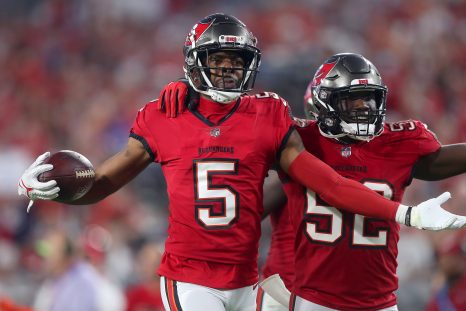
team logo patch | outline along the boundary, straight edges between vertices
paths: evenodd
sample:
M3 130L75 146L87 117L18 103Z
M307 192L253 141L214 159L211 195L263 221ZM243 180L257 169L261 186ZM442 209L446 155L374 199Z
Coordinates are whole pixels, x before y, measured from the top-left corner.
M219 137L220 135L220 129L218 128L214 128L210 130L210 136L215 137Z
M341 149L341 155L346 158L350 157L351 155L351 147L349 146L343 146Z

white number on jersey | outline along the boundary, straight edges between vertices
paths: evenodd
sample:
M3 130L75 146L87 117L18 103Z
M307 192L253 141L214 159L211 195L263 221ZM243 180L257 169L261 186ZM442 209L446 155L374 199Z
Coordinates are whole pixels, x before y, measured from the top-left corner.
M311 221L306 221L306 233L309 239L318 243L336 243L343 235L343 213L334 207L318 205L315 192L307 190L307 204L306 217L313 216L328 217L329 221L329 228L324 230L319 230L316 223ZM354 226L352 229L352 245L363 246L376 246L378 247L387 245L387 238L388 230L379 229L376 236L368 236L364 234L367 221L370 221L365 216L354 214ZM389 184L381 182L371 182L367 181L362 184L375 191L379 192L389 199L393 199L393 191Z
M391 132L398 132L407 130L408 131L412 131L416 129L416 125L413 121L409 120L405 121L402 121L390 123L388 123Z
M238 174L238 160L232 159L207 159L203 160L194 160L193 170L194 172L194 181L196 221L205 228L213 229L227 228L236 221L239 215L239 195L236 190L229 186L213 183L212 179L217 175L234 175ZM216 213L213 209L213 203L219 202L221 206L221 211Z
M259 93L255 95L257 99L264 98L268 98L270 97L276 99L280 99L279 95L275 94L277 93L269 92L261 92L263 93Z

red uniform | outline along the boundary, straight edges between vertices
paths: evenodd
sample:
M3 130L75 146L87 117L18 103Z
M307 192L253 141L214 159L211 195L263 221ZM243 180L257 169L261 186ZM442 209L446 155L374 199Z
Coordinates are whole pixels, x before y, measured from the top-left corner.
M160 163L166 180L169 199L169 225L165 251L158 273L170 279L216 288L231 289L249 286L258 281L257 260L263 195L262 191L264 179L268 170L277 159L293 128L293 123L289 115L289 110L284 101L277 96L266 94L243 96L235 104L225 105L202 99L197 110L189 110L177 117L171 119L155 109L155 103L150 103L140 110L131 131L131 136L141 141L156 162Z
M338 310L374 310L396 305L396 298L393 292L397 289L396 267L397 247L399 236L399 225L394 221L386 221L365 217L339 210L329 206L311 191L307 191L300 185L290 181L284 185L288 198L288 206L295 235L295 262L296 278L294 284L294 293L299 296L314 303ZM436 151L440 146L434 135L419 121L405 121L386 124L382 135L369 142L364 142L348 145L339 144L335 139L327 138L320 134L316 121L298 130L307 150L331 166L343 176L356 180L392 200L400 202L406 187L410 184L413 166L420 157Z

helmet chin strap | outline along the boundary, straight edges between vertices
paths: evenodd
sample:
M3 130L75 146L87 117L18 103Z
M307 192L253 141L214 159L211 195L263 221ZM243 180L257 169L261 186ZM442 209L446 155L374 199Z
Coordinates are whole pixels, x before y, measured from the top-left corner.
M340 125L344 133L349 137L356 140L365 141L367 142L378 136L383 132L381 130L380 133L375 133L375 125L373 124L365 124L351 123L347 123L341 120ZM361 135L361 131L364 134L366 135Z
M204 91L199 91L202 93L211 97L213 101L223 104L227 104L230 103L238 98L242 93L240 92L227 92L209 89L210 90Z
M226 92L209 89L205 91L203 90L199 90L194 84L187 74L185 74L186 77L189 83L193 89L199 93L201 93L208 96L214 101L223 104L228 104L237 99L243 93L239 92Z
M369 142L374 138L382 134L383 130L376 134L375 133L375 124L367 124L347 123L341 120L340 125L342 129L342 133L338 134L332 134L324 132L320 127L318 127L321 134L326 137L331 138L338 140L343 137L348 137L355 140ZM358 135L358 128L360 133L362 128L366 132L367 136Z

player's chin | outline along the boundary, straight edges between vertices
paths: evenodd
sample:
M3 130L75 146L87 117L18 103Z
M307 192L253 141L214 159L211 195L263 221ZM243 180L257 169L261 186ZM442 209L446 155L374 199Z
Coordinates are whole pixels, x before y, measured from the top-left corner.
M234 89L238 88L238 82L235 80L228 80L226 81L219 81L216 83L218 87L226 89Z

